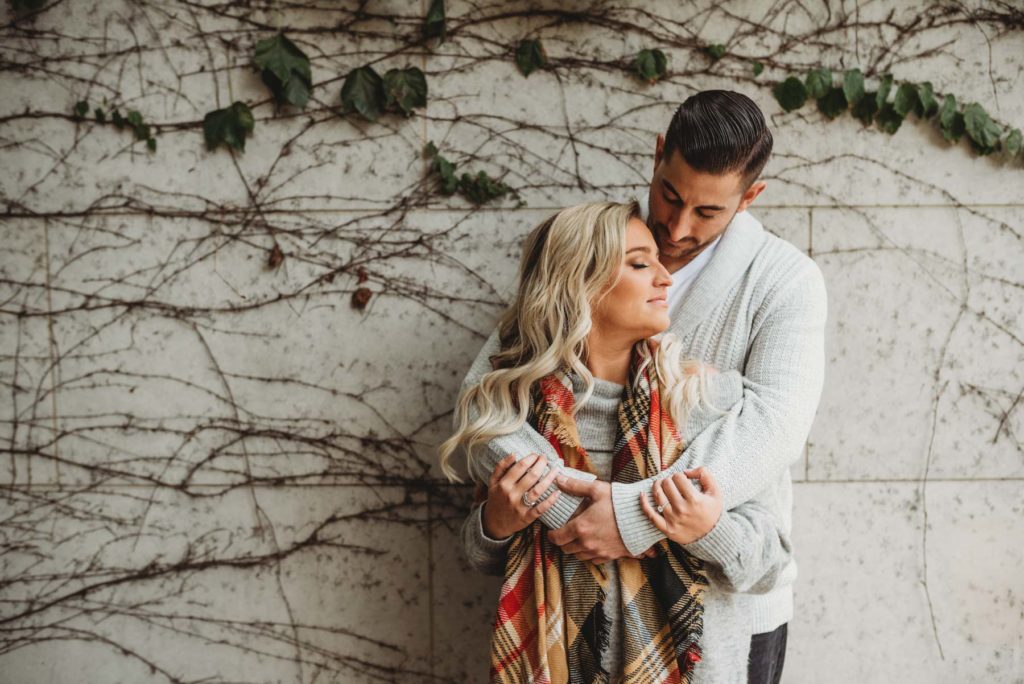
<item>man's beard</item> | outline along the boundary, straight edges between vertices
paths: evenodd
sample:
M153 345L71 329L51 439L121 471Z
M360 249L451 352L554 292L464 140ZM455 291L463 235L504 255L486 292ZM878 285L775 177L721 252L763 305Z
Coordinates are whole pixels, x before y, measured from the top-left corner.
M680 266L685 265L699 254L726 231L738 212L734 213L723 229L702 243L698 243L697 239L691 236L684 237L675 247L666 243L670 242L668 227L661 224L654 224L654 235L660 252L662 256L672 262L679 262Z

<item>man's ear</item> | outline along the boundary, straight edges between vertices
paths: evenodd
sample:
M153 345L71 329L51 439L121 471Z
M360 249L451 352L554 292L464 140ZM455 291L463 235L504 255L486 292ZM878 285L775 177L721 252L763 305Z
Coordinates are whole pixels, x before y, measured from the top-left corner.
M757 181L750 186L745 192L737 209L737 212L744 211L766 187L766 182L762 181Z
M662 134L658 134L656 138L656 145L654 165L655 170L661 161L664 147L664 138Z

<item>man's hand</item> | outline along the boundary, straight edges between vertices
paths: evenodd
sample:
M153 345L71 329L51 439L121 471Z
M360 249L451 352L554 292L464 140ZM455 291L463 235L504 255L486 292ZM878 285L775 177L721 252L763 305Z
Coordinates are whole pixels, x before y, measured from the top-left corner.
M622 557L637 558L656 555L656 546L637 557L630 555L621 538L614 515L611 497L611 482L596 480L588 482L563 477L558 480L558 488L566 493L587 498L567 524L548 533L548 538L565 552L573 554L580 560L590 560L598 565Z

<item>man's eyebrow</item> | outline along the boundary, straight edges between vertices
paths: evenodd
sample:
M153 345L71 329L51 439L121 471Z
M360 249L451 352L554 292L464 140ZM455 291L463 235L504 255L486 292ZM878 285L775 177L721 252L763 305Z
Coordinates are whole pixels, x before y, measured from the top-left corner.
M682 202L681 195L667 179L662 179L662 184L670 191ZM708 211L722 211L725 207L714 205L701 205L696 208Z

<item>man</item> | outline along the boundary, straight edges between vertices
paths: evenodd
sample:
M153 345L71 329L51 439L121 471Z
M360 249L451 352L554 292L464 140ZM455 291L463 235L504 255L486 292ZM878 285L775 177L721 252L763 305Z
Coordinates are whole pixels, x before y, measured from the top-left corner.
M706 465L719 481L725 509L730 509L768 489L777 495L781 533L790 534L793 491L788 469L800 457L820 398L824 373L825 287L819 268L811 259L790 244L770 234L746 210L767 186L759 177L772 149L772 138L757 104L737 92L714 90L694 94L677 109L665 135L657 138L645 219L659 244L660 260L674 278L669 293L671 331L680 338L688 356L712 365L722 371L712 377L711 396L743 396L686 447L686 456L655 477L636 483L611 483L565 467L549 444L529 426L491 440L472 464L474 478L486 482L498 461L512 453L518 459L536 452L544 457L522 477L537 482L550 466L562 472L546 493L533 492L534 501L521 504L528 509L558 488L563 494L537 517L552 530L547 537L567 553L599 563L652 553L651 547L665 537L643 510L640 497L649 497L654 481L696 463ZM779 682L784 661L787 627L793 611L792 586L797 568L793 562L766 593L749 596L752 630L749 682ZM473 386L490 368L489 357L499 350L496 332L488 339L462 385ZM703 506L701 493L694 491L686 505Z

